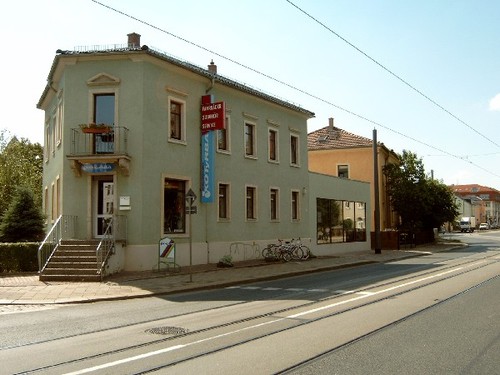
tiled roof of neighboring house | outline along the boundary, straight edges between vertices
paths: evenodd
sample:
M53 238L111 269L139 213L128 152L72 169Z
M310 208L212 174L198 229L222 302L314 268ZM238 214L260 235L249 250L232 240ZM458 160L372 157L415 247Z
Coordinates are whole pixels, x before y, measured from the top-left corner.
M114 45L108 48L106 47L95 47L91 50L85 50L69 51L57 50L58 55L54 59L47 81L49 81L39 101L38 106L41 103L51 87L52 78L54 74L59 60L61 56L96 55L107 55L129 53L144 53L183 68L219 83L261 98L265 100L304 114L309 118L314 117L314 113L303 108L257 90L246 85L212 72L208 70L190 63L171 56L164 52L150 48L144 44L142 47L136 46L124 46Z
M450 187L454 193L461 194L461 195L466 194L470 194L491 193L500 193L499 191L493 188L484 186L477 184L467 184L463 185L451 185Z
M308 150L323 150L334 149L357 148L361 148L372 147L373 143L372 139L360 136L335 127L326 126L326 127L315 131L308 134Z

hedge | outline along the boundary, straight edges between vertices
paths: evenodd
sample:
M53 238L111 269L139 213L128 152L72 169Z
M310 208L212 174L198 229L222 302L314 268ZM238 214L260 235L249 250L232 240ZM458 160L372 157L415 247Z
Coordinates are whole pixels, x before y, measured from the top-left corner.
M34 272L38 271L38 264L37 253L40 243L27 242L25 243L0 243L0 273L27 272Z

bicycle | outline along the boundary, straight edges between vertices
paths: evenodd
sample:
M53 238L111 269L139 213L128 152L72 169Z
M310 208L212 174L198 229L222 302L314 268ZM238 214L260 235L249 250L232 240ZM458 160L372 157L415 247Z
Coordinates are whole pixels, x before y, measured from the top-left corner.
M280 244L270 244L262 250L262 257L266 259L272 259L290 261L291 257L289 253L283 249L282 244L282 240L278 240Z
M299 260L303 259L304 255L303 250L301 246L297 246L295 240L293 239L290 241L285 241L278 239L279 244L270 244L262 250L262 256L266 259L281 259L287 262L291 260Z
M305 245L302 244L300 236L297 241L295 243L296 247L297 245L301 250L302 255L301 260L306 260L310 258L312 253L311 252L309 248Z

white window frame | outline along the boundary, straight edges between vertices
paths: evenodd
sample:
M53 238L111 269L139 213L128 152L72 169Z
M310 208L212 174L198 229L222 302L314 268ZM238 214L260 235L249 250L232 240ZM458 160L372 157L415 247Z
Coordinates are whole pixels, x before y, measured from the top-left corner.
M168 120L167 118L168 128L168 141L172 143L185 144L187 143L186 134L186 101L174 96L168 96L168 110L167 114ZM181 123L180 128L181 134L180 139L170 137L172 133L171 130L171 102L177 103L181 105Z
M350 168L349 164L345 163L341 163L337 164L337 176L340 178L344 178L349 179L350 175ZM339 172L340 172L339 168L341 167L345 167L347 170L347 177L342 176L341 177Z

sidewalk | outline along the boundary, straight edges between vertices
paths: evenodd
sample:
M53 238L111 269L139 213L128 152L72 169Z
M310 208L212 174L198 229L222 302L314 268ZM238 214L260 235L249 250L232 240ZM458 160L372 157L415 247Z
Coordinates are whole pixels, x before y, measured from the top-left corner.
M235 263L233 268L217 268L215 264L183 267L180 273L152 272L125 272L108 277L102 283L90 282L40 282L37 274L0 276L0 313L3 305L38 305L76 303L107 300L115 300L167 294L241 284L302 274L343 268L378 262L383 263L406 258L425 255L462 246L458 243L441 243L430 246L420 246L416 248L405 250L383 250L381 255L370 251L354 254L341 255L333 257L319 257L304 261L294 261L286 263L267 262L262 259Z

